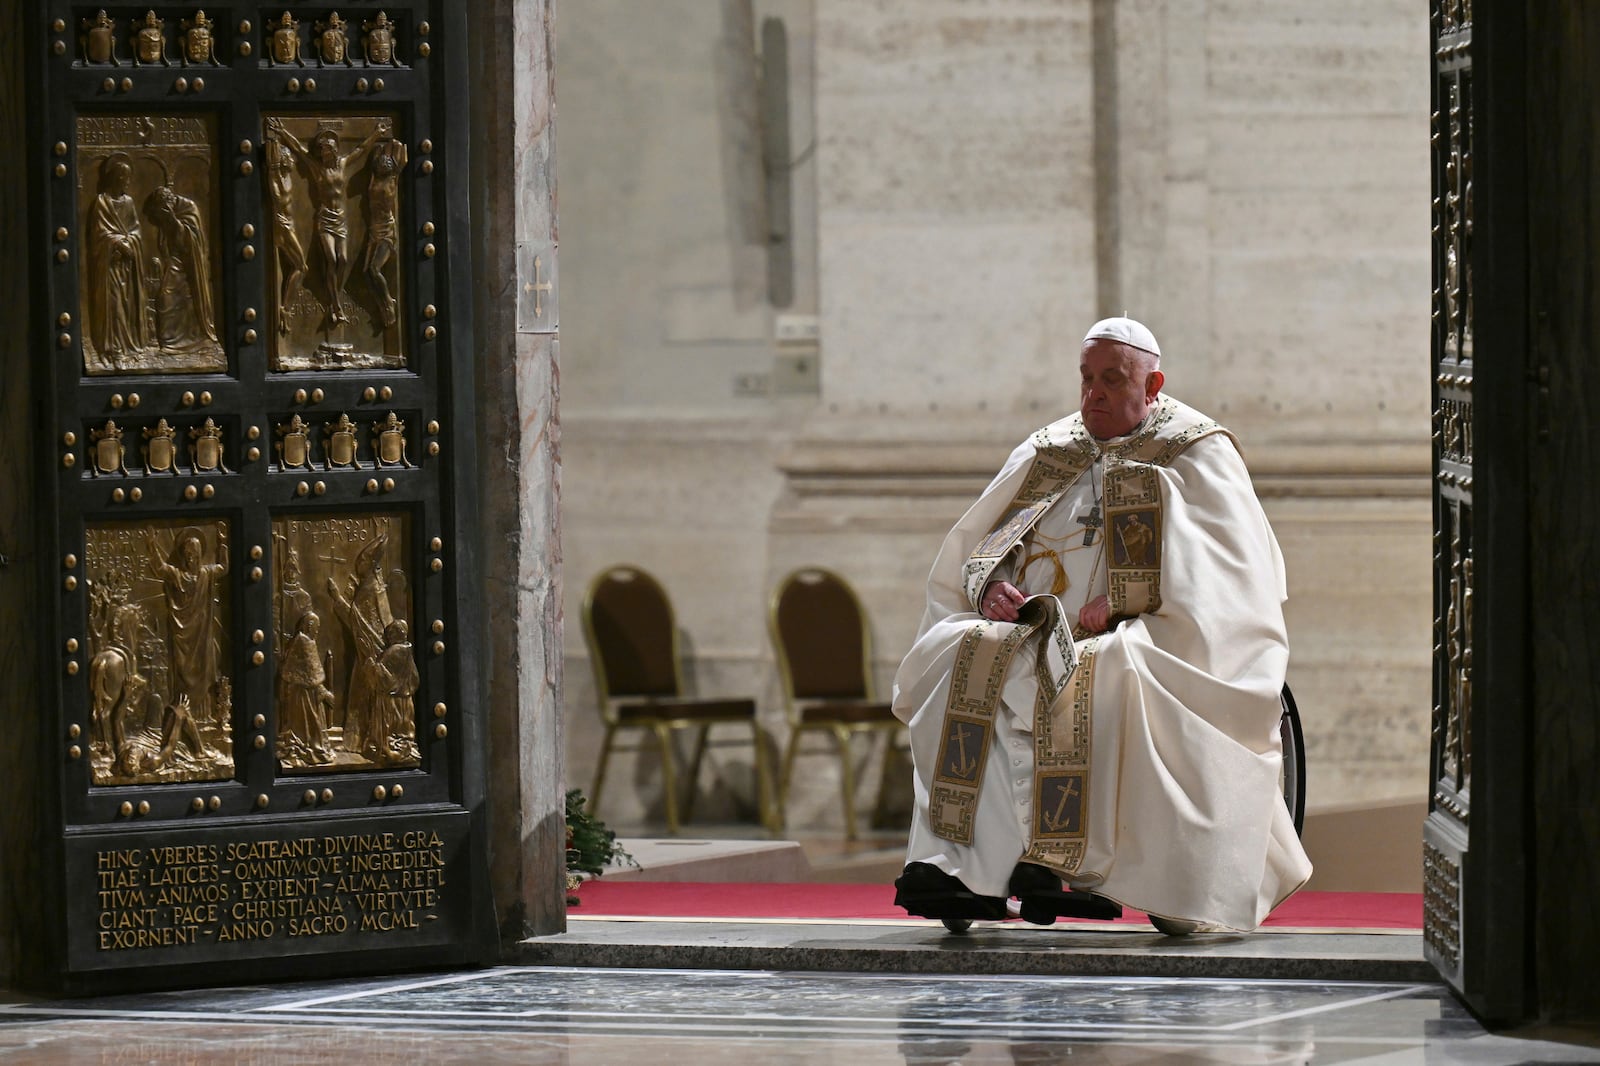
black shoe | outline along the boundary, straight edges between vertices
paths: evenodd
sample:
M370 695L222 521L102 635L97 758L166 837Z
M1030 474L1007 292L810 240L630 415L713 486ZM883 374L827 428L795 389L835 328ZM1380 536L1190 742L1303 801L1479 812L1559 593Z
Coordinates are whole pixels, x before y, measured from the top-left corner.
M1060 877L1045 867L1030 863L1017 863L1009 883L1009 892L1021 902L1020 917L1033 924L1050 925L1059 917L1075 917L1104 920L1113 920L1122 916L1122 907L1112 900L1086 892L1074 892L1066 890Z
M905 867L900 877L895 880L896 894L895 903L911 915L935 919L967 919L1002 920L1007 917L1005 899L973 893L957 878L928 863L912 862Z
M1045 867L1027 862L1019 862L1014 869L1009 882L1008 889L1011 895L1020 898L1028 894L1044 892L1052 895L1063 891L1063 881L1057 874Z

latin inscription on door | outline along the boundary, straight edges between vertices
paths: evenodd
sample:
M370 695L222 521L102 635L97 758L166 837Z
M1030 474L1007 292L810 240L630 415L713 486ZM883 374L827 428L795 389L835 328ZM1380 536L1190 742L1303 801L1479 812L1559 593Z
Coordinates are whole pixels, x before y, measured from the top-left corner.
M281 951L301 953L348 949L354 941L405 946L447 943L461 931L467 900L461 897L468 817L462 813L414 814L400 827L369 818L367 829L346 821L325 830L310 828L178 830L158 841L127 842L107 833L69 842L69 866L80 870L82 898L73 901L78 918L69 928L71 953L92 965L120 965L129 954L160 952L177 957L259 953L263 942L276 943Z

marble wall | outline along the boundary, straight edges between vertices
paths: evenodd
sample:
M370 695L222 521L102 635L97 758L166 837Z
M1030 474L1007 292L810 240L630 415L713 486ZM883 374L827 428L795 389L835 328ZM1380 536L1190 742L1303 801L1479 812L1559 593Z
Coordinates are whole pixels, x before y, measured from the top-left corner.
M1293 682L1307 723L1313 809L1376 804L1425 792L1430 650L1427 359L1428 263L1426 13L1401 0L1331 4L1300 0L827 0L715 5L682 0L642 6L611 1L561 9L566 323L563 405L567 780L588 787L600 739L579 615L583 587L602 566L625 559L655 571L674 597L701 692L757 695L776 740L786 739L762 611L767 590L794 564L830 564L854 581L874 621L882 689L917 627L925 574L940 538L1019 438L1074 406L1077 341L1095 316L1127 310L1156 328L1173 392L1237 429L1289 561ZM751 303L763 266L739 225L750 187L726 158L740 111L718 97L731 84L730 30L780 16L789 30L792 125L815 132L815 151L794 169L797 212L813 212L815 305L778 308ZM660 812L655 758L614 763L601 816L627 827ZM812 393L781 390L783 314L817 313L820 372ZM789 806L792 829L839 825L832 765L814 759ZM707 818L748 813L748 747L718 753L724 781L703 803Z

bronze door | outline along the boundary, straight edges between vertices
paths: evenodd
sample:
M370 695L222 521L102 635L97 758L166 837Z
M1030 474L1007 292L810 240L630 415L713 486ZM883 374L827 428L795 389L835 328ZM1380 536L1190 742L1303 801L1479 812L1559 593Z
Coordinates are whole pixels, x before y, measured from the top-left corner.
M335 955L359 967L484 959L494 943L485 872L473 577L473 454L466 164L465 23L459 4L416 1L325 6L44 7L28 38L37 45L35 241L46 276L34 325L39 379L49 383L50 553L55 559L56 702L65 975L183 968L260 958L271 972L306 972L305 957Z
M1433 218L1434 664L1429 814L1424 825L1425 956L1475 1011L1488 1019L1524 1018L1534 998L1526 965L1529 922L1525 869L1529 730L1526 650L1528 481L1526 245L1524 14L1517 6L1438 0L1432 4L1433 89L1432 144Z

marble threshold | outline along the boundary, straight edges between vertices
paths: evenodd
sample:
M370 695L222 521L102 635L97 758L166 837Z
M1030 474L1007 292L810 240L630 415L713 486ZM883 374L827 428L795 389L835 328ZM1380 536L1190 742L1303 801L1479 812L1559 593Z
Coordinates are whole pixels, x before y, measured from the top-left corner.
M1259 930L1248 934L1208 933L1173 939L1144 926L1080 923L1034 926L1019 922L976 923L967 934L953 935L937 922L918 920L833 920L594 918L571 915L567 932L520 941L508 962L546 966L683 969L822 971L922 974L1003 974L1052 976L1179 977L1364 981L1433 981L1438 975L1424 959L1420 932L1346 930L1322 932Z

